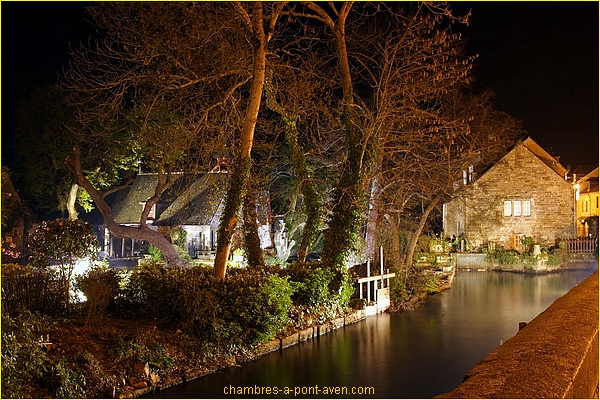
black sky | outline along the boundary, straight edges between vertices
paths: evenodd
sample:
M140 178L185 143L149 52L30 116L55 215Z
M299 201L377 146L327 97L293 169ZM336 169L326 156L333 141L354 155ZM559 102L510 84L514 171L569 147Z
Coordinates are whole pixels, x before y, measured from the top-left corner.
M475 88L492 88L496 93L496 107L521 120L532 138L545 148L551 147L554 154L560 155L563 165L598 164L598 97L598 62L599 2L451 2L452 8L460 15L472 10L469 27L459 28L468 40L468 53L478 55ZM1 6L2 121L5 125L11 122L11 110L19 96L25 93L33 86L52 82L68 60L69 44L87 40L94 31L85 20L84 3L68 2L3 2Z

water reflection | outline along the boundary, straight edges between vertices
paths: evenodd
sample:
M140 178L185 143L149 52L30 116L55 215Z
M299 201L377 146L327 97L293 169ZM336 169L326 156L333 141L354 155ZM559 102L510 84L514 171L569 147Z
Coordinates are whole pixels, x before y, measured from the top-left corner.
M386 314L369 318L365 321L271 354L237 368L232 368L154 394L159 398L225 398L224 387L252 386L286 388L315 387L322 388L334 386L348 388L347 394L336 397L417 398L429 398L448 391L460 384L465 373L502 342L517 334L519 322L528 322L545 309L556 299L591 274L592 270L580 270L540 276L491 272L458 272L451 290L431 297L413 312ZM374 395L352 395L350 389L362 387L374 388ZM309 395L296 397L311 398L337 396L316 394L314 390ZM294 397L281 393L262 397Z

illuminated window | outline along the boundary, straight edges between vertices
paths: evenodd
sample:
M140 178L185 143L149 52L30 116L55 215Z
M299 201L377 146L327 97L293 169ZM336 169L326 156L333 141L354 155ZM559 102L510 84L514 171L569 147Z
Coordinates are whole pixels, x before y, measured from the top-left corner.
M513 201L513 215L516 216L521 216L521 201Z
M511 216L512 214L512 202L510 201L504 201L504 216Z
M515 200L511 201L507 200L503 202L503 215L507 217L509 216L513 216L517 217L522 216L531 216L531 200Z
M527 200L526 200L522 202L522 215L525 216L530 216L531 214L531 201Z
M148 217L148 219L155 219L156 217L156 204L154 204L150 210ZM142 213L145 207L146 203L147 202L141 202L139 203L142 207Z

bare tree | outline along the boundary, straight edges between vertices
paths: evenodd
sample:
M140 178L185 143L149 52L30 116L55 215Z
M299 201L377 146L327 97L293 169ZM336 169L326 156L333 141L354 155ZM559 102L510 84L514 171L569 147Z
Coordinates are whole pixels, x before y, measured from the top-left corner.
M413 217L415 222L407 248L404 263L408 268L412 263L412 257L419 237L431 212L444 200L450 197L457 186L475 179L475 175L499 159L510 145L523 133L520 123L508 115L493 109L493 94L489 91L480 95L464 94L459 90L439 98L439 110L433 124L417 124L411 134L409 142L405 142L401 136L389 142L389 151L398 154L385 163L382 178L385 183L384 196L389 209L406 209L418 205L421 210L420 215Z
M102 41L73 50L73 61L61 80L63 87L71 92L70 102L76 111L78 120L86 129L79 132L80 144L67 160L78 184L86 189L103 215L108 228L113 234L146 240L158 247L171 265L186 266L167 239L147 226L146 221L153 206L174 182L173 174L184 169L188 172L207 171L211 156L234 146L233 135L243 118L239 110L245 101L243 94L244 85L251 80L251 55L230 4L211 3L94 3L89 11L103 37ZM153 195L148 199L140 216L139 227L118 226L105 197L120 187L115 187L103 193L95 188L85 171L88 166L81 164L81 152L97 152L99 157L116 158L125 164L141 159L158 174L158 182Z
M214 264L214 275L221 280L225 279L229 254L231 246L231 240L238 218L238 214L244 198L251 166L251 154L254 138L254 132L258 116L265 79L267 50L269 42L273 36L277 22L285 3L278 3L265 6L269 12L265 15L264 11L265 5L261 2L253 2L250 11L240 3L233 4L245 28L252 47L253 56L252 77L252 82L241 133L239 151L230 181L225 208L218 232L217 252Z

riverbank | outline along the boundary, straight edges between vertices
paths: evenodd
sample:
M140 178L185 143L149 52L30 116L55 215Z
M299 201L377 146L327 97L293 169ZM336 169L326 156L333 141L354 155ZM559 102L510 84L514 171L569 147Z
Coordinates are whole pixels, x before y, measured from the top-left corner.
M579 260L577 261L569 262L565 264L555 265L539 264L535 265L517 264L504 264L485 262L481 263L477 268L470 265L463 266L461 267L457 266L457 270L462 270L471 271L476 270L480 271L489 270L503 272L507 272L531 274L544 274L564 271L569 270L587 269L598 268L598 260Z

